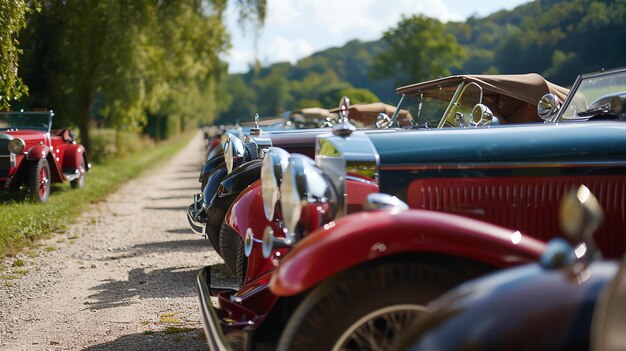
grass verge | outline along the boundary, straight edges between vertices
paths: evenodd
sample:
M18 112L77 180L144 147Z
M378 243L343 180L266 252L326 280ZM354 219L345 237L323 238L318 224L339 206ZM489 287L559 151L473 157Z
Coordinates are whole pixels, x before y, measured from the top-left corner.
M46 237L50 232L63 230L67 224L73 221L88 204L101 201L127 181L138 176L143 172L168 160L189 142L195 133L187 133L156 147L121 159L112 160L104 164L95 165L87 175L85 188L79 189L71 189L68 182L53 186L51 196L46 204L35 204L19 201L11 201L0 204L0 257L17 253L23 248L32 245L36 240Z

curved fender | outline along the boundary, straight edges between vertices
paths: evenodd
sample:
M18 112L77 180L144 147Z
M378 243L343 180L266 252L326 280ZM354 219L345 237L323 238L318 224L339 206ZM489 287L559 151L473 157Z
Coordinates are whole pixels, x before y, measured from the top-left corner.
M225 221L228 225L241 235L242 239L245 239L245 235L248 229L252 231L255 242L251 254L248 259L248 266L244 284L248 281L252 280L264 272L270 271L275 267L271 259L265 259L262 254L262 248L261 243L265 228L271 226L276 236L283 236L280 231L275 222L271 222L266 219L263 209L263 204L261 192L261 181L257 180L239 194L226 214ZM280 249L279 256L285 253L288 249Z
M215 168L213 172L209 175L207 183L203 191L203 199L204 203L208 205L211 201L217 190L221 181L227 175L227 171L224 161L220 165Z
M245 163L236 168L222 180L218 189L216 197L222 197L224 196L238 194L254 182L260 179L260 175L263 159L257 159Z
M514 231L476 220L444 213L422 210L409 210L398 212L382 210L353 214L328 224L307 236L292 249L282 260L272 275L270 286L271 291L278 296L291 296L305 291L328 277L364 262L399 254L416 253L437 253L466 258L495 266L504 267L537 260L545 247L544 243Z
M61 182L65 179L57 162L52 155L50 147L45 145L37 144L29 149L25 156L26 160L31 161L37 161L43 158L47 159L50 167L52 182ZM26 163L23 163L22 167L26 167Z
M207 154L206 152L207 157L207 161L216 156L220 154L223 154L223 147L220 138L214 138L209 144L207 148Z
M50 152L50 147L46 145L37 144L30 148L26 154L26 159L30 161L36 161L46 157Z
M86 160L84 156L85 150L84 146L77 144L67 144L64 148L63 154L62 167L63 170L75 170L80 168L84 159L85 161L85 168L87 164ZM86 171L87 169L83 170Z
M203 182L207 179L208 179L212 172L218 168L221 164L224 164L224 168L225 167L223 154L221 154L208 160L203 166L200 172L199 179L198 181L202 183Z

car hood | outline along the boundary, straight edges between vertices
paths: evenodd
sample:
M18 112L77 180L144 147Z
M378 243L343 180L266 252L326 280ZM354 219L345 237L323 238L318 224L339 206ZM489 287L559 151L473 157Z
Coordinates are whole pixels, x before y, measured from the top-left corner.
M44 140L47 133L43 131L25 130L21 130L17 131L0 131L0 139L6 139L19 138L23 140L26 145L25 150L27 150L31 147Z
M368 134L380 158L380 169L388 167L402 168L408 166L458 166L464 164L472 164L501 162L509 164L533 162L546 162L550 163L571 161L578 162L588 159L595 160L600 158L604 161L625 159L626 145L623 141L626 130L626 122L585 122L577 123L506 126L495 126L479 128L423 130L385 134L373 133Z

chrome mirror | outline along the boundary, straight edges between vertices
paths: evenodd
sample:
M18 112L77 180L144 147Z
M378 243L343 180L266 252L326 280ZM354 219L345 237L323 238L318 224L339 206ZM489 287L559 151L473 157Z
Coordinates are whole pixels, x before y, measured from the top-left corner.
M455 115L454 120L457 127L462 127L464 128L468 126L469 124L464 115L460 112L456 112Z
M597 199L586 186L582 185L576 190L571 190L561 201L559 212L559 221L562 231L571 238L578 242L574 250L575 256L581 262L573 267L577 273L582 273L595 257L598 252L593 238L593 234L603 221L604 213Z
M399 210L406 210L409 208L407 204L401 200L394 196L382 193L372 193L367 196L367 199L364 205L365 210L391 209Z
M543 96L540 100L537 106L537 113L543 120L547 122L551 120L558 112L561 106L561 102L555 94L549 93Z
M383 113L379 113L376 120L376 127L380 129L385 129L390 127L391 125L391 119L387 114Z
M582 185L576 190L570 191L561 201L559 212L559 220L562 231L575 240L580 241L591 237L593 233L603 221L604 213L597 199L586 186Z
M493 113L491 111L486 105L479 103L473 108L472 113L473 126L480 126L487 125L491 124L494 119Z

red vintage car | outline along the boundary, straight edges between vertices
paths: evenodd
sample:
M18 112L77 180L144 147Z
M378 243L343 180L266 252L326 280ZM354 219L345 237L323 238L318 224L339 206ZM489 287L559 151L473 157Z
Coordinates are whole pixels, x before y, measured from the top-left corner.
M84 147L77 143L71 132L67 129L51 129L54 112L10 112L0 113L0 183L5 190L17 190L24 185L28 190L28 198L35 202L46 202L49 196L51 183L69 181L73 188L83 187L86 173L90 168Z

